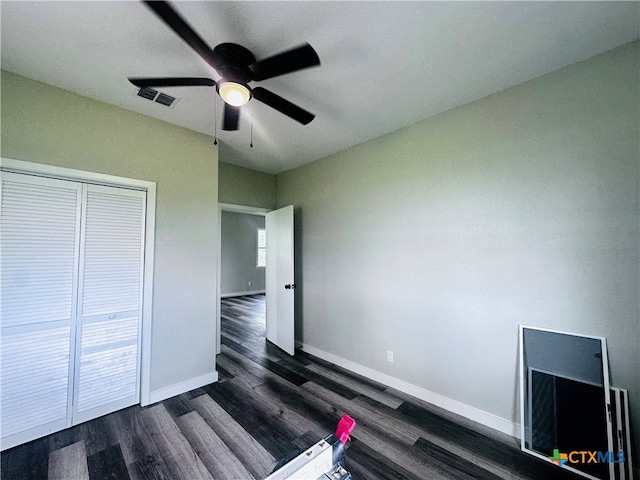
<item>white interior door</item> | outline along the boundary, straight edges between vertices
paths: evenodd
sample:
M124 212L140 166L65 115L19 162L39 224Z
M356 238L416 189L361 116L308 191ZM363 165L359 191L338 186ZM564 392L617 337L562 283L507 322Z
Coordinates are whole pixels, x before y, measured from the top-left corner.
M294 339L294 231L293 206L289 206L267 213L265 222L266 230L266 332L268 340L289 354L294 355L295 344Z
M142 286L145 231L145 192L108 186L86 185L84 191L81 248L77 338L76 343L76 357L73 424L79 423L134 404L139 403L139 382L142 299Z
M0 261L2 266L0 278L1 400L0 416L1 446L3 450L32 439L70 426L69 398L75 318L75 311L81 201L81 185L73 182L2 172L0 186L2 197L0 212Z

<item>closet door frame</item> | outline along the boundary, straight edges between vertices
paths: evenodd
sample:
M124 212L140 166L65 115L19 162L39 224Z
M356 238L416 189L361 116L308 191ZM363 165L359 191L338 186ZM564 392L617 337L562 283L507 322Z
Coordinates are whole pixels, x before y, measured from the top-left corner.
M7 158L0 157L0 170L4 171L100 185L126 188L146 191L145 236L144 255L141 329L142 335L140 357L141 366L140 371L140 405L145 406L151 403L150 381L151 343L153 304L153 278L154 264L156 183L154 182L91 172Z

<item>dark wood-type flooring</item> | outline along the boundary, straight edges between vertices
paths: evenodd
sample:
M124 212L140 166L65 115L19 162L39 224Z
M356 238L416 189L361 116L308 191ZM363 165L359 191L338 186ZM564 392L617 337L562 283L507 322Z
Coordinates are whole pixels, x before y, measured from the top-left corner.
M297 449L308 447L335 430L338 421L345 412L357 420L357 425L346 450L346 466L355 479L521 479L538 480L583 478L521 452L515 439L500 434L300 351L292 358L264 340L264 295L224 299L222 306L222 352L217 358L218 382L147 407L134 406L5 451L1 456L1 479L202 479L261 479L269 474L278 460Z

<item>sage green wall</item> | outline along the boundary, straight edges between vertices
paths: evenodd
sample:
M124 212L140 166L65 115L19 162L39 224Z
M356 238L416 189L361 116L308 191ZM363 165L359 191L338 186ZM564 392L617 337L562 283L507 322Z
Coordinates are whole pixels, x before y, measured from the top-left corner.
M220 290L222 296L237 295L249 293L264 292L265 288L265 267L257 267L257 252L258 244L257 233L259 228L265 229L265 216L223 211L221 219L221 285Z
M4 157L156 182L157 186L154 291L151 364L151 392L215 373L215 356L217 220L217 150L210 137L171 125L6 72L1 73L1 153Z
M271 209L275 208L275 176L224 162L225 154L225 147L222 143L220 146L220 160L218 169L219 181L218 201L222 203Z
M640 440L639 200L640 158L640 44L636 42L277 176L277 205L296 205L297 263L298 341L506 420L518 423L518 324L607 337L613 386L629 388L636 441ZM386 349L395 352L395 363L386 363ZM427 85L421 94L432 94Z

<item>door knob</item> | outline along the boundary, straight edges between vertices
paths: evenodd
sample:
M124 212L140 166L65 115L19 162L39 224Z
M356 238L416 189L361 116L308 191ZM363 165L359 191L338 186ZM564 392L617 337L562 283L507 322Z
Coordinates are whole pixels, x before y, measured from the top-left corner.
M294 289L296 288L296 284L286 284L284 288L287 289Z

